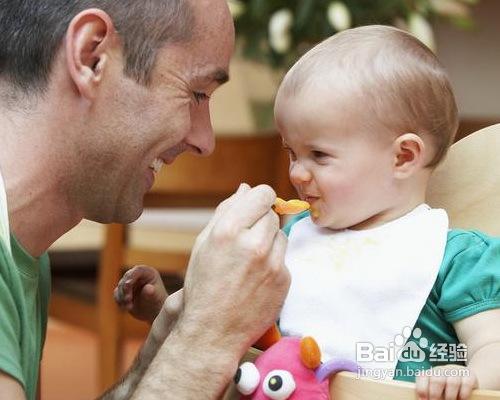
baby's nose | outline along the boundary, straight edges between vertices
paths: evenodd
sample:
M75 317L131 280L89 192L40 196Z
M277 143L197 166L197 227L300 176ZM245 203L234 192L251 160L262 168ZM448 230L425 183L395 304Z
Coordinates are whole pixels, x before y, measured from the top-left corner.
M302 184L302 183L311 181L312 177L312 174L301 164L297 162L291 166L290 171L290 179L292 183L292 184L297 185Z

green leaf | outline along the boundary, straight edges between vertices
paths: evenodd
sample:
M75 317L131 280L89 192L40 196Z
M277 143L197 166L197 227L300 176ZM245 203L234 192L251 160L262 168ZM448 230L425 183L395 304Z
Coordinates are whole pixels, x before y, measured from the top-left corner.
M242 0L246 6L246 11L235 22L237 37L243 41L243 56L263 61L273 66L282 67L287 67L308 49L329 36L335 33L327 18L327 9L333 0ZM437 17L444 18L447 23L455 25L461 29L470 30L476 27L472 18L450 18L437 15L430 7L430 0L341 0L346 4L351 14L354 27L369 24L393 24L396 18L406 20L409 14L418 9L432 19ZM268 40L268 31L269 21L274 12L284 8L292 10L295 19L291 28L292 40L292 46L286 54L277 54L270 48ZM471 5L476 4L479 0L456 0Z
M250 12L253 19L259 20L263 18L264 18L270 14L270 2L267 0L252 0L249 7L250 7Z
M450 17L450 19L451 23L461 29L466 30L472 30L476 28L476 25L472 19L467 17Z
M304 29L310 21L314 14L315 8L315 0L303 0L298 3L296 10L296 14L295 27L298 32Z

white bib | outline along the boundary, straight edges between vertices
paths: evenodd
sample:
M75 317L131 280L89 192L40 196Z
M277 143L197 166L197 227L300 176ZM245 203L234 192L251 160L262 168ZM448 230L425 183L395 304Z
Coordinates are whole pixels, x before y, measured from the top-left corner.
M444 210L432 209L424 203L401 218L372 229L356 231L350 230L335 231L315 226L309 217L300 220L292 227L285 262L292 275L292 283L280 317L280 328L285 335L297 336L312 335L320 346L324 362L339 357L357 361L365 369L389 369L393 371L397 363L397 354L402 346L395 338L401 335L405 327L413 327L426 301L436 279L444 254L448 229L448 216ZM394 350L395 357L380 361L361 361L356 355L356 343L366 343Z
M11 252L10 237L8 213L6 192L3 180L1 173L0 174L0 241L3 242L7 250L7 251Z

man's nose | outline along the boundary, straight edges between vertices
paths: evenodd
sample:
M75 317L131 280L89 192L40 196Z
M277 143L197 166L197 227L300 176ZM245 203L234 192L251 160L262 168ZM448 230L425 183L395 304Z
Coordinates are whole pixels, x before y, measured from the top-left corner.
M194 111L192 115L191 125L191 129L187 137L187 142L190 146L189 147L194 152L200 155L207 156L213 152L215 147L215 139L209 111L208 101L200 105L198 110Z

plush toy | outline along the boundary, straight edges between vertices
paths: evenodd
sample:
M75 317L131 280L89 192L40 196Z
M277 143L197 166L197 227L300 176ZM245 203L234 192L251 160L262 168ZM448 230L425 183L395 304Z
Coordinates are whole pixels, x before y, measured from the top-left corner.
M241 400L264 400L268 399L277 400L330 400L329 389L329 377L340 371L358 372L359 367L354 361L340 359L334 359L322 364L320 350L315 340L311 337L298 338L294 337L284 337L259 356L254 363L246 362L239 367L234 379L238 391L242 394Z

